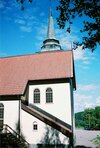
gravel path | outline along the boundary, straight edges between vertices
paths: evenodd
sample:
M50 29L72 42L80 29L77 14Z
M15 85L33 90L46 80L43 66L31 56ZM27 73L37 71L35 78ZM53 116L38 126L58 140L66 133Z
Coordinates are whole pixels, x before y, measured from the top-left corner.
M82 145L93 148L97 148L96 147L91 141L93 139L97 137L98 136L100 136L100 131L93 131L87 130L77 129L75 130L76 138L76 145Z

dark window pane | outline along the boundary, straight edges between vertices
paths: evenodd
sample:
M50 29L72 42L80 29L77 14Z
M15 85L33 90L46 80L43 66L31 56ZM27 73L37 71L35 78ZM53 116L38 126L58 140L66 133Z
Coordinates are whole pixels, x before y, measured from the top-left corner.
M35 89L34 92L34 103L40 103L40 90L39 89Z
M37 129L37 124L35 124L37 123L33 124L33 130L37 130L38 128Z
M0 128L4 127L3 126L4 114L4 106L1 102L0 105Z
M50 89L49 87L46 91L46 103L49 103L53 102L53 95L51 87Z

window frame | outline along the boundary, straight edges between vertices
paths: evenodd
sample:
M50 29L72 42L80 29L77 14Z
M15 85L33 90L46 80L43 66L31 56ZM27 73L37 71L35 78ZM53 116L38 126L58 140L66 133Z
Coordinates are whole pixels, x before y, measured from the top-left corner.
M35 90L34 88L33 97L33 103L40 103L40 91L37 87Z
M36 131L38 130L38 125L36 121L34 121L33 124L33 130Z
M3 127L4 121L4 104L2 103L0 103L0 129L4 128Z
M46 103L53 103L53 92L52 88L48 87L46 90Z

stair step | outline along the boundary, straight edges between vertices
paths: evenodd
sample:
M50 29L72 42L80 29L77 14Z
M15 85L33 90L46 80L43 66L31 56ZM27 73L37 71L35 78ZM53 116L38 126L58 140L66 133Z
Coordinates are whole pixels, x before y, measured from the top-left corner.
M4 126L3 124L3 130L7 133L4 133L0 131L0 148L28 148L28 144L27 141L26 141L21 137L20 139L19 137L20 135L15 132L11 127L5 124ZM25 141L27 144L26 146ZM12 132L9 132L10 131Z

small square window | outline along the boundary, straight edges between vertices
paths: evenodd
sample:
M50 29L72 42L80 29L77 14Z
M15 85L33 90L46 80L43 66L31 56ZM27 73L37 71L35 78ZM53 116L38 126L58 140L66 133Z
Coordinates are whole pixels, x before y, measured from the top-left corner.
M33 130L38 130L38 126L37 123L33 123Z

